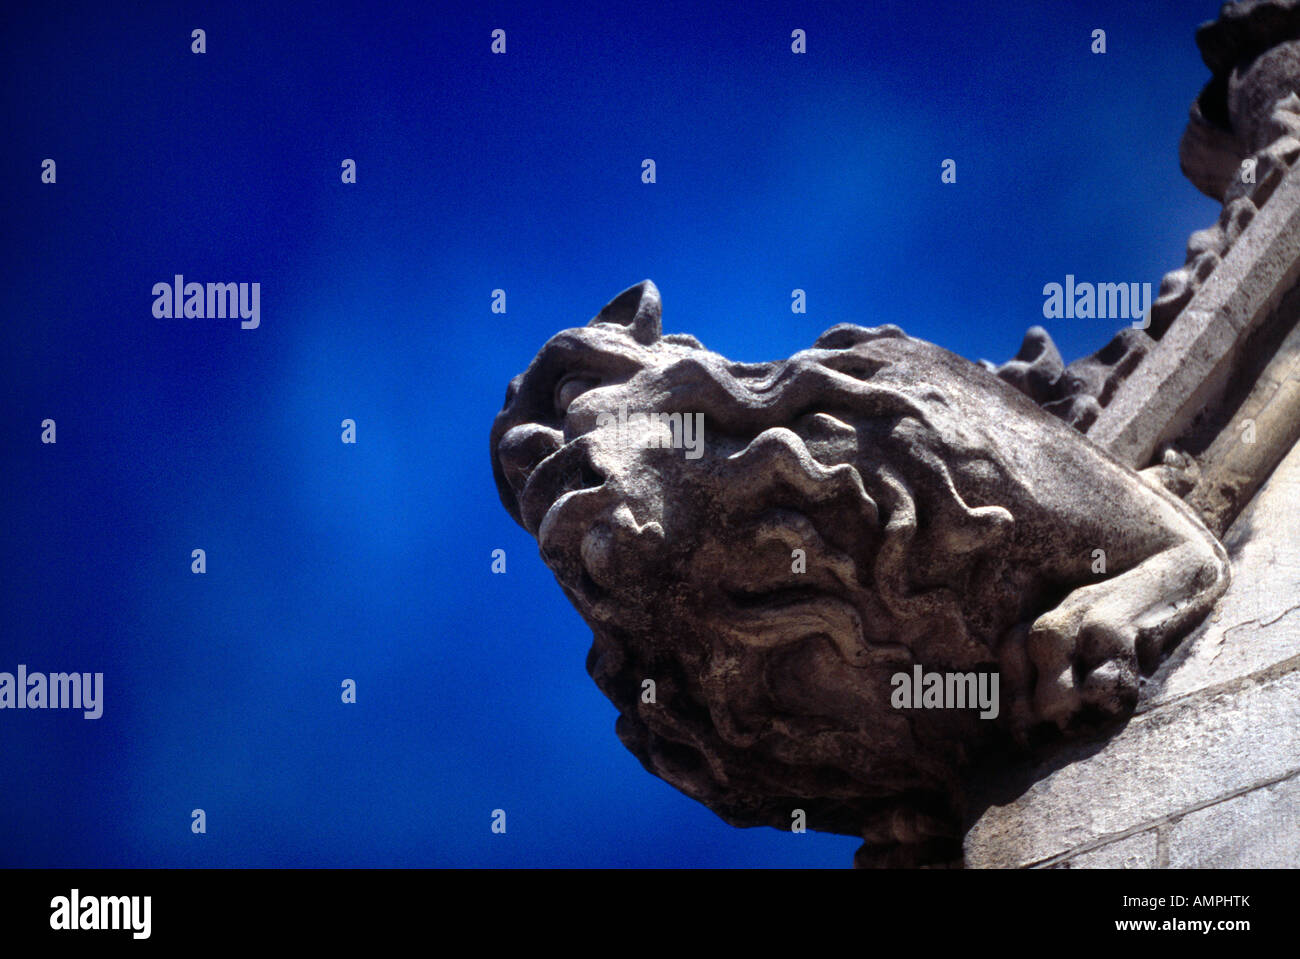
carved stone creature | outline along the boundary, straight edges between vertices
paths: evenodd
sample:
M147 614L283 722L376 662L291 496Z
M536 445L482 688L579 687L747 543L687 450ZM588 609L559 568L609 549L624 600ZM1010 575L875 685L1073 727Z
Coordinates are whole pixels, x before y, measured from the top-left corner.
M804 810L809 828L865 837L859 865L951 864L960 858L962 778L1006 746L1049 744L1128 716L1135 705L1141 676L1206 612L1228 584L1229 566L1221 545L1180 500L1125 467L991 372L894 327L836 326L786 361L743 365L708 351L689 335L661 335L659 292L648 280L615 297L586 327L559 332L511 384L490 436L493 471L506 510L538 541L543 558L595 634L587 670L620 711L617 734L645 767L736 825L790 827L794 810ZM891 677L918 667L937 673L999 672L1002 703L996 719L980 719L978 710L894 708ZM688 457L676 424L703 414L703 449Z

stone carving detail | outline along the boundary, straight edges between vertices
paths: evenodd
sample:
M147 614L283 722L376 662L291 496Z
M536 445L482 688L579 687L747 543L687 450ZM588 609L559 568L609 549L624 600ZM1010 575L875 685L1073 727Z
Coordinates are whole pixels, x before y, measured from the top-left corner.
M981 365L1024 393L1045 409L1085 434L1120 384L1147 354L1153 342L1144 331L1130 327L1123 329L1102 349L1065 366L1059 352L1048 333L1043 327L1035 326L1029 329L1015 358L999 366L983 361Z
M1180 152L1184 170L1199 188L1225 203L1216 225L1192 234L1188 242L1185 266L1166 274L1151 309L1150 330L1153 337L1159 339L1225 257L1300 155L1300 97L1292 91L1276 102L1265 124L1250 128L1256 136L1273 136L1264 147L1241 156L1225 151L1222 143L1215 144L1213 159L1207 154L1206 137L1224 135L1223 131L1210 132L1195 103ZM1225 158L1235 160L1227 179L1214 163L1223 163ZM1252 161L1251 179L1243 179L1243 161ZM1274 49L1300 51L1300 44L1292 43ZM1257 80L1254 68L1245 75Z
M1224 204L1217 223L1190 236L1184 266L1164 275L1145 330L1127 328L1099 352L1064 367L1049 335L1040 327L1031 328L1016 358L994 369L999 376L1084 433L1121 383L1162 336L1211 275L1300 156L1300 28L1300 0L1243 0L1223 7L1218 19L1199 28L1196 41L1213 76L1194 103L1179 150L1182 171L1202 192Z
M960 860L963 779L1007 750L1052 748L1073 735L1107 730L1134 709L1140 677L1206 612L1228 584L1227 558L1218 542L1177 497L1145 481L985 369L892 327L837 326L785 362L734 364L685 335L661 335L660 294L647 280L617 296L585 327L559 332L511 384L491 432L491 461L503 505L538 541L542 557L594 633L587 669L620 712L616 733L645 767L736 825L790 828L794 809L803 810L810 828L864 837L859 865L951 864ZM894 708L895 674L922 672L999 675L996 717L961 708ZM1034 388L1034 362L1027 357L1023 380Z

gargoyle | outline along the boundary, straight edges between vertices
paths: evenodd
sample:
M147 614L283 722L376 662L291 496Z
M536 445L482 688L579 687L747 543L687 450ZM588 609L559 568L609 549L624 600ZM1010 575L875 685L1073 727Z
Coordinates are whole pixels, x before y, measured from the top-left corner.
M800 809L809 828L864 837L859 865L932 865L959 862L962 781L995 747L1039 745L1106 728L1132 714L1141 677L1203 616L1227 587L1230 569L1222 546L1179 499L1118 462L988 370L893 327L836 326L784 362L735 364L685 335L662 335L660 293L647 280L615 297L588 325L556 334L510 386L490 434L493 471L506 510L538 541L542 557L595 634L587 669L620 712L617 734L645 767L736 825L787 828ZM892 678L920 666L928 674L998 673L1001 704L993 719L972 708L896 708ZM683 440L693 422L703 426L691 451Z

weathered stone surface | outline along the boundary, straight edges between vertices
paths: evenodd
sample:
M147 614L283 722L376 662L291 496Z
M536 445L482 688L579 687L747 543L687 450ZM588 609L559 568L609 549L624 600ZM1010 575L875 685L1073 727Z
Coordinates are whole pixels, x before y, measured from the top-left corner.
M1139 675L1205 614L1227 585L1226 553L1178 498L1144 481L1004 382L976 365L892 327L837 326L785 362L739 365L706 350L689 336L662 336L659 291L647 280L614 298L587 326L554 336L510 387L491 434L492 464L504 506L538 540L543 558L595 634L588 670L621 712L618 735L650 770L738 825L790 827L793 809L803 809L809 828L864 836L860 865L940 863L958 855L963 781L996 749L1090 731L1129 714L1137 701ZM917 668L941 674L999 674L1001 696L996 718L980 719L972 709L895 708L893 676Z
M1109 865L1104 854L1113 837L1159 828L1167 839L1164 866L1210 866L1282 861L1300 809L1295 791L1275 790L1269 799L1246 804L1243 798L1300 768L1300 560L1300 526L1293 518L1300 495L1300 449L1291 451L1224 537L1234 569L1233 583L1204 623L1191 634L1144 685L1135 719L1099 750L1077 745L1075 754L997 782L989 794L996 800L966 837L967 865L1016 866L1067 862L1078 867ZM1221 843L1206 844L1207 825L1223 817L1234 832ZM1256 837L1251 838L1246 811L1254 810Z
M1179 154L1184 172L1205 194L1220 200L1237 175L1242 160L1275 139L1277 131L1267 128L1267 118L1274 105L1294 89L1294 80L1300 73L1300 47L1294 41L1300 37L1300 4L1293 0L1241 0L1223 5L1217 20L1201 25L1195 39L1213 76L1196 100Z
M1281 335L1282 342L1276 346L1257 337L1243 349L1247 354L1225 392L1224 410L1214 419L1201 414L1202 423L1181 441L1187 445L1205 447L1198 457L1206 464L1185 499L1214 532L1221 535L1282 459L1300 439L1300 287L1293 287L1265 324L1274 341ZM1206 446L1205 437L1214 436Z
M1052 868L1144 869L1157 867L1158 830L1150 829L1107 844L1090 852L1082 853L1056 863Z
M1142 330L1131 327L1122 330L1102 349L1065 366L1056 347L1047 331L1037 326L1028 330L1016 358L997 367L987 362L981 364L1035 401L1047 411L1084 433L1088 431L1119 385L1137 366L1154 345L1152 339Z
M1256 677L1247 677L1135 717L1123 732L1098 748L1074 747L1073 762L1031 773L1037 777L1015 801L989 807L966 835L967 866L1019 867L1092 851L1113 838L1152 827L1300 771L1300 727L1296 722L1300 688L1300 663L1293 661Z
M1199 691L1257 672L1300 654L1300 522L1295 521L1300 495L1300 445L1293 449L1223 539L1234 566L1234 584L1207 619L1181 645L1144 688L1139 708L1146 711ZM1292 722L1300 724L1300 713Z
M1300 868L1300 774L1188 814L1168 825L1168 868Z

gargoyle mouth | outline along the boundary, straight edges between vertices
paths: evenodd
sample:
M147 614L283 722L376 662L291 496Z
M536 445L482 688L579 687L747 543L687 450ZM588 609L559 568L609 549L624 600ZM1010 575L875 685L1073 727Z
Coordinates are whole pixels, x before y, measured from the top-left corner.
M548 515L570 494L600 488L605 482L605 477L591 464L586 444L579 439L565 445L541 461L530 473L519 497L520 513L525 526L534 536L538 536Z

